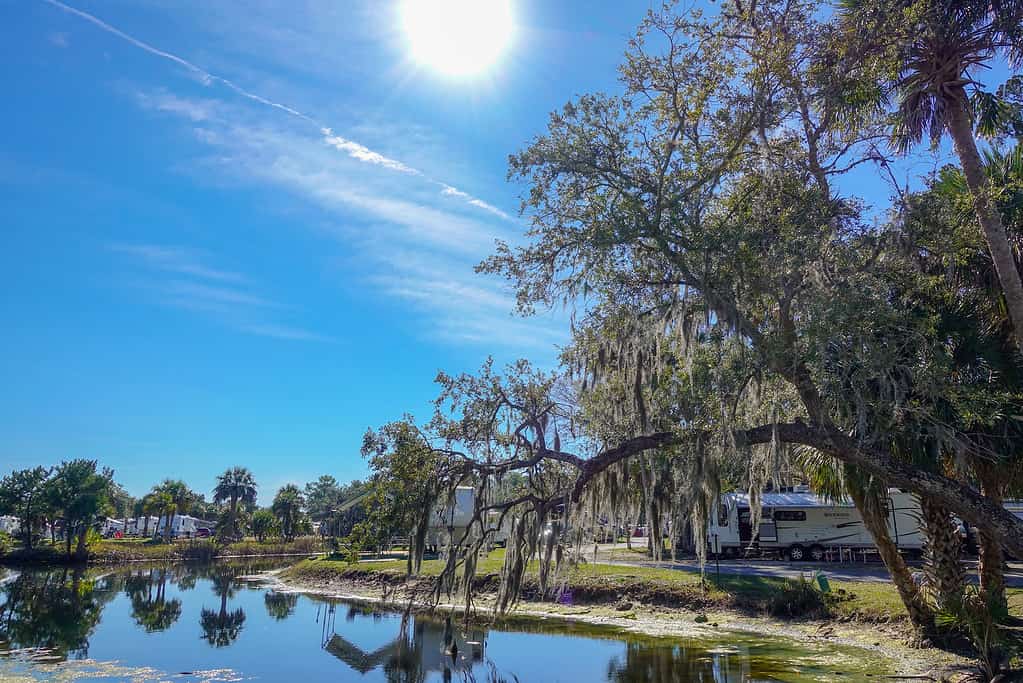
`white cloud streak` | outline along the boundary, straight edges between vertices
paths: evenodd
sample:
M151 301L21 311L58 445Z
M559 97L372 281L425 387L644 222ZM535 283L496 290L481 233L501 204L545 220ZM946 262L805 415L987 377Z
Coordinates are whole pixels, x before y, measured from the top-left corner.
M267 319L268 315L279 315L288 307L243 289L250 280L241 274L209 267L203 263L203 252L185 247L148 244L114 244L107 246L111 251L129 256L149 273L149 286L155 293L158 304L203 315L227 327L246 334L284 340L311 341L333 341L329 338L299 327L286 325Z
M421 171L373 150L359 143L334 134L330 127L301 111L253 92L224 77L213 73L175 54L159 48L128 34L94 15L56 0L42 0L43 2L82 19L137 48L178 65L198 77L206 85L218 83L242 97L292 116L316 127L327 144L362 162L379 166L398 172L422 177L440 189L443 194L461 199L473 206L511 221L512 217L490 204L448 184L431 178Z

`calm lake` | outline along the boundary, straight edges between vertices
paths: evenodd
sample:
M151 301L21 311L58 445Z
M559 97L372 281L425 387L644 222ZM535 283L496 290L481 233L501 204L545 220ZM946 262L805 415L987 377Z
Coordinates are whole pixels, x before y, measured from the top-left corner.
M115 569L20 571L0 568L0 680L43 679L106 681L348 681L565 681L701 681L705 682L875 680L883 676L884 662L863 650L723 633L715 640L649 639L561 623L462 630L455 626L448 635L455 648L445 648L444 618L414 617L402 633L402 616L373 607L273 591L259 583L238 578L275 567L267 562Z

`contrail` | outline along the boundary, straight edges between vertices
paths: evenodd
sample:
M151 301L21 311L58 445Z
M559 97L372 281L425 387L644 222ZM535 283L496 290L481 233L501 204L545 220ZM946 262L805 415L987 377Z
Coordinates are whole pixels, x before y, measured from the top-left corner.
M134 37L91 14L68 5L58 0L42 0L48 4L82 19L144 51L172 62L199 76L205 84L218 83L247 99L283 112L315 126L323 137L326 143L356 160L380 166L398 172L420 177L441 188L442 194L459 198L474 206L509 220L513 220L511 216L490 204L448 184L429 177L420 171L401 162L374 151L360 143L335 135L331 128L300 111L252 92L228 79L210 72L187 60Z

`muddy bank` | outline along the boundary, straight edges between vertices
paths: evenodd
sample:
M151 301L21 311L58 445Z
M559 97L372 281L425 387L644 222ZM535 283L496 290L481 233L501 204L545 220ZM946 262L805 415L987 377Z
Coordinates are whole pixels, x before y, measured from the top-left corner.
M971 662L941 650L910 647L904 623L873 623L807 618L795 620L771 617L755 611L757 605L737 609L730 599L706 594L688 602L680 602L678 592L665 591L662 587L647 585L608 586L572 587L571 600L558 603L537 600L535 582L524 587L522 601L509 615L498 618L493 612L497 575L478 577L479 586L472 620L483 624L506 625L524 621L558 620L613 631L654 637L720 638L723 633L733 632L861 648L890 662L890 677L909 677L921 680L960 680L971 668ZM429 576L410 580L390 572L377 572L354 569L340 572L333 568L316 569L304 564L252 578L270 582L274 590L300 592L324 597L374 604L399 610L434 610L463 612L463 606L456 603L429 604L433 581Z

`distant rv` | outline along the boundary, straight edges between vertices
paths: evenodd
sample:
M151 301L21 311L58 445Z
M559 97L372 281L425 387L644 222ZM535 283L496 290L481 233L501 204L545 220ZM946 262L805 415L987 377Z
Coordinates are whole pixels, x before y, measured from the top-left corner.
M708 525L708 543L710 551L726 557L740 556L751 550L763 552L780 552L792 560L823 560L828 548L873 549L875 544L858 511L851 501L844 500L837 503L820 497L803 488L791 492L761 493L762 514L758 532L752 529L749 495L740 493L721 494L717 508ZM924 542L920 529L921 520L919 503L913 494L896 489L888 489L888 531L900 550L919 554Z

